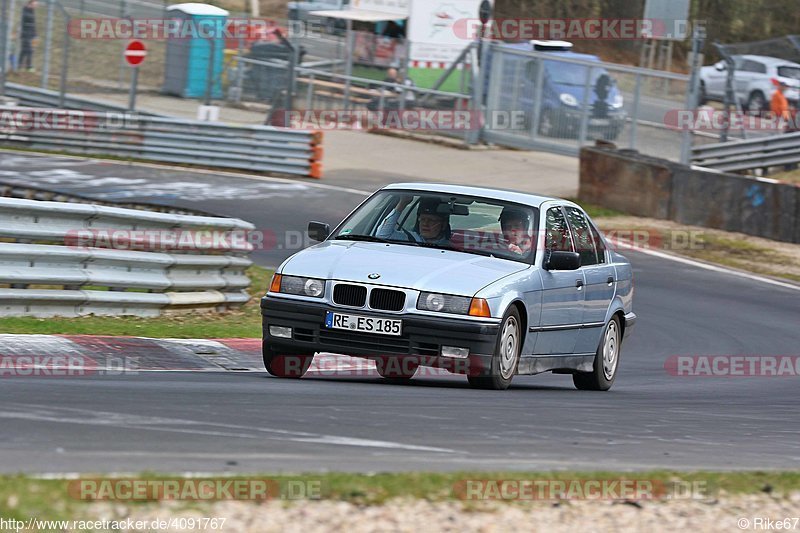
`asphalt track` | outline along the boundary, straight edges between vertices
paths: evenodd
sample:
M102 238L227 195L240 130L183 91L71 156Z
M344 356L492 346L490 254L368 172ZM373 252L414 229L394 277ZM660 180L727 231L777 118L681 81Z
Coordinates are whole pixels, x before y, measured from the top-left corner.
M800 465L800 377L677 377L664 368L672 355L800 355L800 291L645 254L630 252L637 283L635 310L640 317L634 334L624 343L620 374L610 393L576 392L568 376L517 377L508 392L472 391L459 376L425 376L405 385L391 385L374 376L349 377L313 375L300 381L281 381L260 372L157 372L105 377L0 379L0 472L248 471L323 471L615 469L797 469ZM157 201L241 217L276 232L301 231L309 218L335 222L364 197L355 190L323 188L308 182L261 181L181 171L4 153L0 155L0 180L115 198ZM257 253L257 262L271 267L292 251L276 248ZM325 182L358 189L358 175ZM370 176L369 190L388 176Z

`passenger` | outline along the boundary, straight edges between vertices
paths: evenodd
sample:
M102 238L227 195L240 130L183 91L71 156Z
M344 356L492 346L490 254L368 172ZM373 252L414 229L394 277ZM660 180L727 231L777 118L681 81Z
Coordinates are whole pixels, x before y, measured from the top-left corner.
M505 207L502 212L499 219L504 238L507 243L508 250L519 255L524 255L530 252L532 248L532 235L530 231L530 214L525 210L521 208L511 207Z
M448 214L439 212L439 207L444 204L435 198L424 198L420 199L417 211L417 221L415 227L411 230L403 230L398 226L399 217L414 198L410 196L402 197L394 209L380 225L376 234L377 237L394 240L409 240L420 243L449 244L451 233Z

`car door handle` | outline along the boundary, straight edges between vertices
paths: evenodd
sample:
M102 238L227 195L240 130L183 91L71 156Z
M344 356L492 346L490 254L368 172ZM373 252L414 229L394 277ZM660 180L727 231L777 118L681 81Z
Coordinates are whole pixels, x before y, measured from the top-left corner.
M580 279L579 279L577 280L576 281L576 286L578 290L580 290L582 289L584 285L584 281Z
M614 279L613 277L609 276L607 280L608 285L613 285L615 280Z

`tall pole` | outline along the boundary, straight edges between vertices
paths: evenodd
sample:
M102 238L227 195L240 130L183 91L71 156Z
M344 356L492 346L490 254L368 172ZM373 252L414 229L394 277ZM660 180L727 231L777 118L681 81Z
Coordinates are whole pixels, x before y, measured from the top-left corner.
M9 11L8 0L0 0L2 4L0 7L0 12L2 15L0 18L0 71L0 98L5 95L6 74L8 66L7 47L6 48L8 28L10 24L9 17Z
M703 46L705 28L699 25L695 25L693 34L692 47L692 56L691 73L689 83L689 89L686 99L686 110L694 112L697 108L699 104L699 100L698 96L700 83L699 82L699 70L701 65L699 56ZM687 128L682 132L680 162L685 165L689 164L691 159L690 155L692 142L691 131Z
M45 46L42 71L41 86L46 89L48 84L50 65L50 56L52 44L54 11L55 5L55 0L47 0L48 5L45 38Z

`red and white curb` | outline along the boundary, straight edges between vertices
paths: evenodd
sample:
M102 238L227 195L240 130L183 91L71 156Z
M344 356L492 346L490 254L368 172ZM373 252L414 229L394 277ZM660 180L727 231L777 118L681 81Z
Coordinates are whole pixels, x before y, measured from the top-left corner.
M104 375L146 372L264 372L260 339L159 339L140 337L97 336L81 335L30 335L0 334L0 377L11 375L47 375L48 369L55 375L68 370L70 375ZM364 376L377 375L373 361L326 353L317 354L308 372L312 375L355 375Z

